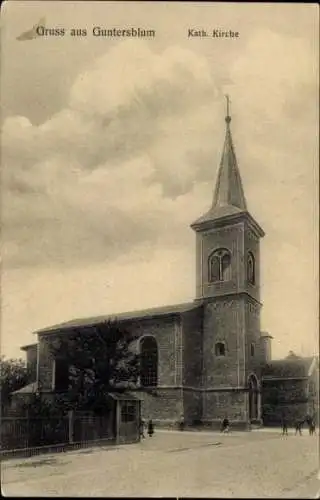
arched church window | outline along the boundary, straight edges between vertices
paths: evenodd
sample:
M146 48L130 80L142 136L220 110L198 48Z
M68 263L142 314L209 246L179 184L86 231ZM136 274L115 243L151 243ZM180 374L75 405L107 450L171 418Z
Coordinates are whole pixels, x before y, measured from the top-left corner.
M247 263L247 278L249 283L253 285L255 285L255 260L253 254L250 252L248 252Z
M141 386L146 387L153 387L157 386L158 382L158 348L157 343L154 337L150 336L142 337L140 344L141 367L140 365L141 373Z
M209 258L209 282L229 281L231 278L231 256L230 252L226 249L218 249L213 252Z
M222 342L217 342L215 345L215 355L218 356L225 356L225 344Z

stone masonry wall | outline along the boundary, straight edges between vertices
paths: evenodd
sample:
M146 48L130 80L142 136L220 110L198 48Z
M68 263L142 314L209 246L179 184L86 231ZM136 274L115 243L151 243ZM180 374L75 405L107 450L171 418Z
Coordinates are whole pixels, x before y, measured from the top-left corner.
M245 385L245 361L244 357L245 337L245 326L244 299L239 296L220 297L204 305L203 344L203 386L208 389L219 388L234 388ZM225 343L225 356L216 356L215 351L215 346L216 342L221 342Z
M244 391L209 391L203 393L203 422L209 424L209 423L218 424L226 417L232 422L242 423L246 421L247 393Z
M246 224L244 234L244 253L242 262L242 266L244 273L243 279L244 285L244 289L246 289L248 293L258 301L260 301L260 243L259 238L250 228L248 224ZM253 254L255 261L255 284L253 285L248 282L247 275L247 260L248 252L250 252Z
M169 316L167 317L163 317L151 319L147 319L125 323L124 326L133 333L139 336L140 338L146 335L151 335L155 337L158 345L158 386L169 386L176 385L177 381L177 360L176 356L177 346L177 333L179 325L179 317L175 316ZM179 370L182 370L181 365Z
M302 419L308 414L308 379L285 379L279 380L270 380L263 380L262 395L262 416L264 425L281 425L282 413L285 416L289 424L293 426L297 419Z
M255 373L260 380L261 376L260 374L261 370L261 361L262 355L261 351L262 347L261 343L260 320L260 304L247 297L245 301L245 319L246 323L245 327L246 343L245 351L246 367L246 381L251 373ZM251 345L253 346L254 353L252 356Z
M202 360L203 338L203 307L198 307L197 309L186 312L182 316L182 328L183 340L182 344L183 350L183 385L190 387L200 387L202 383Z
M202 420L203 416L202 399L202 391L198 391L193 389L183 389L183 401L184 417L186 425L194 425L199 424Z
M141 408L141 413L142 417L145 421L152 419L156 425L169 425L167 426L177 425L180 418L183 413L183 394L181 389L177 388L170 388L162 389L158 388L153 394L145 393L140 393L140 397L142 397Z
M183 348L183 381L184 389L183 393L184 419L187 424L191 424L196 421L200 421L202 417L202 397L201 393L195 389L202 387L202 376L203 320L203 309L201 306L196 309L185 313L182 316Z

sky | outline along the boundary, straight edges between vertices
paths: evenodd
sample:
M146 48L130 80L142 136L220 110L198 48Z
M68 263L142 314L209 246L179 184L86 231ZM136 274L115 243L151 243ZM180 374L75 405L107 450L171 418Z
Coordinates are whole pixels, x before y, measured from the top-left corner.
M290 349L301 355L310 355L318 350L318 109L319 68L318 63L319 14L316 4L146 3L132 2L58 2L7 1L3 6L1 22L2 167L1 174L2 269L1 274L1 353L11 357L21 356L20 346L37 341L33 331L70 319L192 301L195 296L195 236L189 225L209 209L224 139L225 93L230 93L233 139L249 211L267 233L261 244L261 299L263 303L261 328L274 336L272 351L275 359L286 355ZM20 42L16 38L45 16L47 28L87 28L87 37L49 36ZM157 36L147 39L92 37L93 26L154 29ZM188 29L214 29L239 31L238 39L188 37Z

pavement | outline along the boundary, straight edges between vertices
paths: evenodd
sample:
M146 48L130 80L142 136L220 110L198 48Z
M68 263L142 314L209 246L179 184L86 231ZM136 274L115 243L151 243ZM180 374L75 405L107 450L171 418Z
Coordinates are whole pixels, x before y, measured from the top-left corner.
M318 461L318 436L309 436L306 432L301 436L296 436L292 433L287 437L282 437L278 428L248 432L232 432L228 434L221 434L217 432L157 431L153 437L148 437L137 444L108 447L100 447L20 459L3 460L1 468L2 492L3 496L87 496L91 497L121 496L146 497L169 496L173 497L262 498L319 498L320 484Z

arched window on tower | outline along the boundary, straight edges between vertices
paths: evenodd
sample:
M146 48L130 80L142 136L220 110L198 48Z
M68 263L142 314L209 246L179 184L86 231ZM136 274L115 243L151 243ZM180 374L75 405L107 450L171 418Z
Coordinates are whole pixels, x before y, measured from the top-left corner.
M218 282L227 281L231 280L231 256L230 252L226 249L217 249L210 255L209 260L209 282Z
M251 285L255 285L255 260L253 254L250 252L248 252L247 263L247 277L248 281Z
M141 382L141 386L146 387L153 387L157 386L158 382L158 348L157 343L154 337L150 336L142 337L140 344L141 367L141 376L140 378Z
M225 346L224 342L217 342L215 345L215 355L218 356L225 356Z

